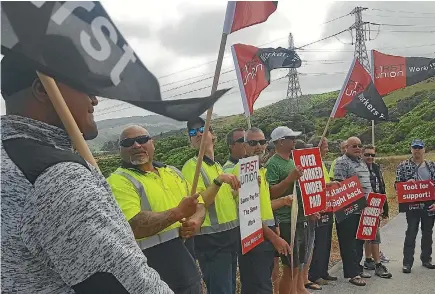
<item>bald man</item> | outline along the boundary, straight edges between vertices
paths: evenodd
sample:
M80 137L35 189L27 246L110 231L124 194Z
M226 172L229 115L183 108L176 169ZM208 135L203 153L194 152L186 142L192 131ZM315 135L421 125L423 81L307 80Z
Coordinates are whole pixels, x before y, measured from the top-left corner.
M350 215L344 220L337 224L337 233L339 241L340 251L343 262L343 267L345 278L348 278L351 283L358 286L365 286L366 282L361 278L370 278L371 275L363 271L363 266L360 264L363 256L363 249L364 241L356 239L356 235L360 219L361 212L357 211ZM362 153L363 147L359 138L355 137L350 137L347 141L346 148L346 152L342 157L338 158L334 170L334 179L338 181L343 181L353 176L357 176L359 180L366 200L372 189L369 170L362 158ZM380 263L376 265L375 274L383 278L391 278L392 276L384 265Z
M155 269L175 293L183 294L187 293L198 294L202 293L199 273L194 259L192 255L193 241L191 237L198 232L205 216L205 209L204 200L208 201L216 195L218 189L212 186L200 195L188 196L191 190L190 184L186 181L179 170L174 167L153 161L155 149L154 144L147 130L139 126L131 126L123 131L119 141L122 166L112 173L108 180L116 200L129 223L139 246L148 259L149 265Z

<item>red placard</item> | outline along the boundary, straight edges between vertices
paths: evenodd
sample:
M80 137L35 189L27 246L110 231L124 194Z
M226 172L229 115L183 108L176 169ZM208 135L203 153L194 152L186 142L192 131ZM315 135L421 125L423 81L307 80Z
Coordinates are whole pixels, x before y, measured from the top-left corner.
M296 166L302 166L303 170L303 175L299 180L299 185L301 190L304 212L305 216L311 215L315 213L322 212L326 207L326 186L323 171L322 158L321 160L320 150L317 146L316 148L298 149L292 151L294 161Z
M360 220L357 232L357 239L362 240L376 240L376 233L380 223L380 217L382 210L382 208L386 200L386 195L374 193L369 193L367 200L367 207L365 207L361 214Z
M424 202L428 201L435 200L435 189L433 181L429 180L424 181L404 182L400 182L396 184L397 195L399 203L407 203Z
M356 175L341 182L340 183L340 187L336 188L329 188L327 189L331 198L332 205L333 209L337 222L340 222L345 219L352 214L363 209L366 205L366 200L359 180Z

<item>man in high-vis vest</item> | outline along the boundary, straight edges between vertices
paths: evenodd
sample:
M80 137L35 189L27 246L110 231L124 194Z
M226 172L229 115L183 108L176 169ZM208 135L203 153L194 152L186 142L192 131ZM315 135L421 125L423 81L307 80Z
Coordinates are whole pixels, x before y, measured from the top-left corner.
M175 293L202 293L200 276L194 259L189 251L189 247L193 247L193 236L199 229L204 219L205 213L204 201L199 194L188 196L191 190L190 185L184 178L178 169L153 161L154 153L154 144L147 131L139 126L131 126L124 130L120 137L120 150L122 161L122 167L118 168L108 179L115 198L129 223L139 246L147 258L150 266L155 269ZM212 189L203 192L204 197L213 197L217 193Z
M226 143L230 151L230 155L227 161L223 166L224 173L231 173L236 165L240 159L244 158L246 154L244 143L245 139L245 132L243 128L237 128L230 131L227 135L226 139Z
M241 293L245 294L255 293L273 294L272 279L272 273L274 265L275 250L284 255L288 255L291 251L289 244L278 235L275 231L275 221L273 213L269 188L269 184L266 179L266 168L260 165L259 174L260 207L261 217L263 224L263 232L265 240L250 251L244 255L239 252L239 266L241 285ZM259 161L264 154L267 145L267 141L262 130L258 128L253 127L246 132L246 137L245 148L247 157L254 156L258 156ZM275 199L276 204L274 206L278 208L286 204L279 204L287 198ZM239 177L240 163L233 168L233 174Z
M223 170L220 164L214 161L214 145L215 137L211 128L205 140L205 153L201 167L197 190L203 197L207 210L205 220L201 228L200 232L195 238L195 251L208 292L214 294L228 294L235 293L236 287L237 254L238 248L239 230L238 228L239 224L235 202L232 191L236 190L240 187L240 183L235 175L229 174L224 174ZM189 138L193 148L199 149L203 135L205 122L200 117L187 122ZM185 163L182 169L183 176L192 184L197 162L197 157L193 157ZM219 191L215 198L204 197L203 191L211 187Z

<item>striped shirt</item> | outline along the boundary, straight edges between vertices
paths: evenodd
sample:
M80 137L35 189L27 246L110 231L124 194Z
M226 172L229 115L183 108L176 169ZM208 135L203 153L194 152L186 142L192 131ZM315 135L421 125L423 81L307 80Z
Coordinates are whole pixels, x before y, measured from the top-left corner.
M365 196L367 200L367 198L369 193L372 192L372 188L370 180L370 173L366 164L362 159L355 159L351 158L346 155L343 155L337 159L334 169L334 180L342 181L356 175L359 180Z

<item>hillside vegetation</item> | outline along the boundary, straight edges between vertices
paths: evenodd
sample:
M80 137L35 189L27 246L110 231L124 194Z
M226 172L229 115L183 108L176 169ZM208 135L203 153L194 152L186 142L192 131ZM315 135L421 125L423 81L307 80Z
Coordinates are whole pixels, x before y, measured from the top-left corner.
M375 127L375 140L378 152L383 155L399 155L409 153L409 143L414 138L420 138L425 141L427 150L435 150L435 80L432 79L392 93L384 98L392 121L377 123ZM277 126L284 125L303 132L303 139L307 140L314 136L322 133L338 94L338 91L316 95L305 96L309 105L301 114L291 115L289 109L289 101L285 99L273 104L256 110L251 119L252 125L261 128L265 133L266 137L270 136L271 131ZM156 160L181 168L184 163L196 153L190 146L187 136L187 131L184 129L179 131L172 131L155 138L156 154ZM371 122L357 117L352 114L347 114L345 118L335 119L331 122L327 135L328 139L332 142L330 148L330 157L335 157L338 151L337 142L352 136L359 136L364 144L371 143ZM222 163L226 161L229 151L225 145L225 136L232 128L247 126L245 117L241 114L214 119L212 123L217 139L215 151L217 160ZM97 158L105 175L114 170L120 161L118 155L108 155ZM115 153L117 149L116 144L112 144Z

